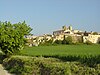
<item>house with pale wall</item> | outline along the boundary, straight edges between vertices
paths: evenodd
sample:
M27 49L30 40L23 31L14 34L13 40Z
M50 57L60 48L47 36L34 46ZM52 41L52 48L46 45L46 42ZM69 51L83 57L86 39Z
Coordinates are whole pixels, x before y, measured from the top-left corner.
M87 36L83 36L83 42L86 43L84 42L89 41L93 43L100 43L100 35L96 35L90 34Z
M43 42L48 41L52 39L52 35L48 34L43 34L45 35L39 36L37 37L39 42Z

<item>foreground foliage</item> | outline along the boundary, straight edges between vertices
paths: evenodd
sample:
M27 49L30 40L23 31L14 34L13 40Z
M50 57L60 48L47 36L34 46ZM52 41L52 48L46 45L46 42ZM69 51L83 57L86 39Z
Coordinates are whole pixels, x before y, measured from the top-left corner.
M100 75L100 63L96 64L94 65L96 66L92 67L86 65L79 62L73 61L74 62L64 61L66 62L59 60L61 59L51 58L37 57L21 56L13 56L9 58L7 58L5 59L3 63L3 64L8 71L9 69L9 72L14 73L18 75Z
M25 20L23 23L19 23L21 22L14 24L9 23L11 22L0 22L0 50L7 56L8 56L17 52L21 49L22 49L25 43L24 35L25 35L29 34L32 29L28 26L27 25L25 22Z

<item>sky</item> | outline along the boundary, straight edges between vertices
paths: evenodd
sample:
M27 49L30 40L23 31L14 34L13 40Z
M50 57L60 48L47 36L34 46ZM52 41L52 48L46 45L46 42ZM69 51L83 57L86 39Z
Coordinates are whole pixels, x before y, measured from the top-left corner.
M5 21L11 21L9 22L14 23L23 22L25 20L28 25L33 29L31 33L35 35L50 34L52 34L53 31L58 30L62 28L62 26L66 25L68 27L70 24L73 28L74 29L78 29L84 31L95 31L100 32L100 0L0 0L0 21L4 22Z

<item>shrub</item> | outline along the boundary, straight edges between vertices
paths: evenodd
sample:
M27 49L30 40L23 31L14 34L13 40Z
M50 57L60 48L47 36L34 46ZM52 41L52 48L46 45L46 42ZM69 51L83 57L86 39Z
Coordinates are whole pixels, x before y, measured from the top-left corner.
M42 43L39 44L42 45L49 46L53 44L53 40L49 40L47 41L46 41Z
M33 75L31 74L40 75L56 75L54 74L59 75L71 75L70 67L69 67L68 63L63 63L58 60L59 59L51 58L46 58L40 57L36 58L38 57L35 57L31 58L33 57L18 56L13 56L10 58L8 58L4 60L3 64L6 68L6 69L10 71L8 72L14 73L18 75Z
M4 54L0 49L0 64L1 62L2 64L4 57L5 59Z
M63 39L62 44L72 44L73 42L72 37L70 36L66 37L68 38L64 38L64 41Z
M16 53L17 52L19 52L19 50L23 49L23 48L25 44L25 40L24 35L28 35L32 29L31 29L29 25L28 27L26 23L25 22L25 21L21 23L20 22L15 24L11 24L10 22L1 22L0 20L0 50L7 56L9 56Z
M95 35L98 35L98 32L94 32L91 34Z
M97 43L100 44L100 41Z
M6 68L6 69L10 71L8 72L14 73L18 75L28 75L26 74L31 75L33 74L33 69L35 72L36 67L37 69L36 64L34 67L34 64L32 60L34 60L30 57L26 57L18 56L13 56L9 58L6 58L3 63L3 64Z
M58 44L62 44L62 41L60 40L55 40L55 42L53 43Z
M86 43L88 45L92 45L93 43L91 41L87 40Z
M67 44L67 42L64 38L64 40L62 40L62 44Z
M95 61L94 62L97 60L100 58L100 57L95 57L92 59L92 57L91 56L86 58L87 57L81 57L82 59L84 58L83 63L78 62L74 61L69 62L67 61L64 62L56 58L51 58L37 57L21 56L13 56L9 58L7 58L5 59L3 63L3 64L6 68L7 69L11 72L16 74L17 75L99 75L100 73L100 62L98 62L98 65L96 62L94 67L87 66L86 64L84 64L85 62L86 61L88 63L92 62L91 63L93 62L93 61L90 60L93 60ZM97 59L95 60L93 59L95 59L95 58ZM88 59L89 57L89 61ZM80 61L82 61L81 59Z

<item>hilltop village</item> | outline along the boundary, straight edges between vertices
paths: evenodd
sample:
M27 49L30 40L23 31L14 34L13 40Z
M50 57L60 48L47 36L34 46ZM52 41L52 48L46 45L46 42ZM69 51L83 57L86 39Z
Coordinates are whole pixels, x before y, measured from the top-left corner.
M57 40L65 40L63 39L68 37L68 36L72 37L73 41L73 43L79 43L77 42L86 43L88 41L92 43L100 43L100 33L96 32L91 32L93 31L89 32L84 31L84 32L80 30L76 30L71 27L73 26L67 26L69 27L63 26L62 25L62 29L54 31L53 32L52 36L51 34L45 34L41 36L27 35L25 37L27 40L27 44L25 44L31 47L32 46L38 46L40 44L46 42L44 41L48 41L52 40L52 43L56 41Z

